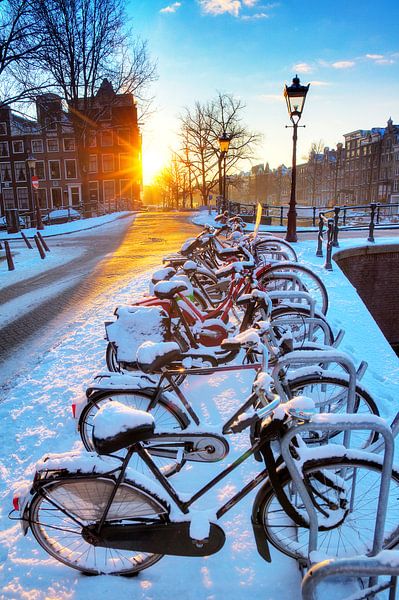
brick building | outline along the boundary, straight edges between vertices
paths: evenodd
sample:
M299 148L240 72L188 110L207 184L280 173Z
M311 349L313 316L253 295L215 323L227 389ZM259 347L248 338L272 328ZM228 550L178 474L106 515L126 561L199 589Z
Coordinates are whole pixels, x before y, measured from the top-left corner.
M84 108L80 103L77 108L90 125L87 131L87 138L84 148L79 147L71 113L63 110L61 98L54 94L43 94L36 99L36 120L21 117L5 105L0 110L0 209L2 216L8 208L17 208L29 218L34 210L34 199L27 159L32 156L36 159L35 173L39 179L38 200L43 212L60 207L72 207L82 210L87 214L99 214L113 210L134 208L140 201L142 182L141 157L141 138L137 120L137 109L132 94L115 94L110 83L105 80L94 98L89 99ZM84 178L82 174L82 156L83 152L87 153L86 162L88 171L86 175L87 190L84 194ZM94 110L98 117L95 121L92 117Z

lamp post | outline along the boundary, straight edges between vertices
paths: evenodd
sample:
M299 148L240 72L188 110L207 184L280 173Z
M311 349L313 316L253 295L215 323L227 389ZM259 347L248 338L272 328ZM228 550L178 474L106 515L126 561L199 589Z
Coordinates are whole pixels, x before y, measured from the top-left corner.
M31 186L33 190L34 204L35 216L36 226L37 230L43 230L44 226L42 220L38 198L38 194L37 189L33 184L35 180L35 170L36 160L34 156L30 153L27 158L27 164L30 171L31 181Z
M310 84L304 86L300 84L297 74L293 79L291 86L285 85L284 92L284 96L286 100L288 112L293 128L293 146L292 165L291 188L290 202L289 207L288 214L287 231L285 239L290 242L297 242L296 223L296 157L297 135L297 130L299 121L302 115L306 97Z
M224 131L218 140L220 149L220 156L219 160L220 167L223 162L223 173L221 181L222 183L218 186L221 187L222 205L222 212L227 210L226 185L226 158L230 143L231 137L227 135L225 131Z

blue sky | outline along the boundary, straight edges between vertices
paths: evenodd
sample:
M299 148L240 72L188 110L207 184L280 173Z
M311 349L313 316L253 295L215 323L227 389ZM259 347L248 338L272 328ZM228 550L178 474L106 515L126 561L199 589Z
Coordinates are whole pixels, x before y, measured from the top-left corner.
M331 147L342 140L342 134L358 129L384 125L389 117L399 123L399 2L391 0L357 2L353 0L328 2L285 0L267 3L260 0L183 0L179 2L156 0L131 0L130 11L136 32L148 41L151 54L158 62L159 79L153 87L156 112L144 128L143 153L146 182L167 161L169 148L176 146L177 116L184 106L192 106L196 99L205 100L213 97L217 91L232 93L243 100L247 106L244 117L248 126L262 133L264 137L254 162L268 162L273 166L291 161L291 131L283 126L289 123L282 92L285 83L290 83L296 71L304 84L312 82L301 123L307 126L299 132L298 157L306 154L312 141L322 140Z

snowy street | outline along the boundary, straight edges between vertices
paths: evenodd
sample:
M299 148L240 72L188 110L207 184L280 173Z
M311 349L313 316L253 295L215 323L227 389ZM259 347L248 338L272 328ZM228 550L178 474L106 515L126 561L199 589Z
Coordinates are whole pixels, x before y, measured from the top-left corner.
M76 258L63 266L61 262L42 274L37 274L1 291L0 350L3 354L0 364L0 414L2 449L0 460L0 598L10 600L89 600L131 598L138 600L167 600L173 595L184 600L248 600L300 600L300 575L296 562L272 549L273 563L267 564L257 553L250 520L254 491L223 518L220 524L226 532L226 544L219 553L206 558L166 557L135 578L86 577L54 560L41 549L30 532L23 538L19 523L7 519L12 506L13 486L21 480L31 478L35 463L46 453L66 452L81 445L71 413L71 403L80 399L95 374L105 369L104 321L111 320L115 308L147 293L150 275L161 263L164 255L178 250L184 239L200 231L183 213L139 213L92 230L48 239L51 251L76 252ZM335 264L333 273L323 270L323 259L315 257L316 241L312 240L296 243L300 262L310 265L326 284L330 300L328 319L336 333L341 327L347 332L339 349L351 355L357 365L364 359L370 364L363 381L376 400L382 416L391 421L396 414L399 389L399 361L351 285ZM235 374L190 378L182 386L200 415L204 428L218 426L231 415L250 391L253 375L248 371ZM172 480L180 492L193 492L248 448L248 433L229 436L230 454L219 464L186 466ZM200 508L209 509L222 504L264 466L250 459L198 503ZM342 240L341 249L361 244L359 240ZM385 243L397 241L386 237ZM2 282L8 274L2 272Z

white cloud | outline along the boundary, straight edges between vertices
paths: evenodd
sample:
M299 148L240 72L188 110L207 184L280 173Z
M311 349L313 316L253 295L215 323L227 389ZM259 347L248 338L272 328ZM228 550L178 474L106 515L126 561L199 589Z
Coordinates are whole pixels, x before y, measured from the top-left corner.
M214 15L218 15L228 13L232 15L237 17L241 8L241 4L240 0L199 0L204 12Z
M395 62L395 60L386 58L383 58L375 60L375 64L383 65L394 64Z
M384 55L378 54L366 54L366 58L373 60L383 59L384 57Z
M214 15L230 14L235 17L239 17L243 20L256 20L269 18L268 12L279 5L279 3L271 3L264 5L260 5L258 8L258 12L247 12L255 9L259 2L259 0L198 0L199 3L204 13Z
M268 102L283 102L284 98L283 93L279 94L261 94L257 96L260 100Z
M307 63L303 62L305 63L298 63L292 66L293 70L297 73L309 73L313 71L313 69L311 65Z
M257 20L269 18L271 16L266 13L256 13L252 15L244 15L240 18L243 20L247 20L245 21L252 20Z
M165 7L160 10L160 13L175 13L177 9L181 6L181 2L174 2L174 3Z
M310 81L310 84L315 87L323 87L331 85L330 82L317 80L312 80L314 81Z
M331 66L336 69L347 69L352 67L356 65L355 61L349 60L345 61L339 61L332 63L332 65Z

